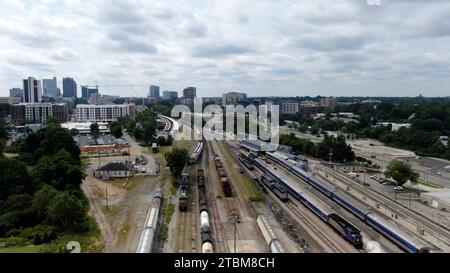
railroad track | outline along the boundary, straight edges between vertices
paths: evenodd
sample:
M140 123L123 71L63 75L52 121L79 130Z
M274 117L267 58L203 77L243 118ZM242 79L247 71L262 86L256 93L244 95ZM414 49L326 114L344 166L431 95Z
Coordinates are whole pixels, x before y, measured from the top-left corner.
M208 200L208 204L211 212L210 215L212 215L212 235L214 239L214 248L215 252L220 253L226 253L227 249L224 238L223 234L223 230L221 226L219 211L217 207L216 193L216 188L213 183L209 177L205 175L205 179L206 189ZM204 153L202 161L202 168L205 170L211 170L215 171L215 167L211 165L212 157L210 143L206 142Z
M178 220L177 224L178 228L177 244L175 248L177 253L184 253L185 245L185 239L187 216L187 212L180 212L179 210L178 215ZM178 209L178 207L174 208L177 209Z
M329 239L327 234L319 228L314 225L316 224L313 223L306 217L304 212L300 209L298 205L294 204L291 199L290 201L286 203L286 207L288 207L291 211L303 225L304 228L309 230L311 232L318 235L318 237L323 244L333 253L343 253L342 249L336 245L333 241Z

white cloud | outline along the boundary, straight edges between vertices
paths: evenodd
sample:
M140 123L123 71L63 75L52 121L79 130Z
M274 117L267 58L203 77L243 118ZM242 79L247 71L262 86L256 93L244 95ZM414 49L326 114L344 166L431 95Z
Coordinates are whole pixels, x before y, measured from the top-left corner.
M80 84L91 84L96 81L105 86L101 92L122 95L132 95L129 87L132 83L140 95L145 95L149 84L160 84L163 89L180 90L186 86L197 86L200 94L206 96L217 96L231 89L247 91L252 95L271 95L276 94L289 96L306 95L415 95L420 92L426 95L446 95L445 84L449 84L448 50L450 43L450 3L446 1L362 0L249 1L228 0L158 1L136 0L44 0L28 2L15 0L0 0L0 94L6 96L8 88L20 86L21 78L31 75L38 77L65 76L75 77Z

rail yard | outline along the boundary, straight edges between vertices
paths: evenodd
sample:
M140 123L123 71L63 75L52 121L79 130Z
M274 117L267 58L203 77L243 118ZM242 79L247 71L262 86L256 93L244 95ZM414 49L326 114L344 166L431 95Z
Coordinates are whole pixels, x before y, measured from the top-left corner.
M387 198L372 193L359 185L350 184L339 174L305 158L277 151L257 152L250 147L258 142L205 140L189 141L185 146L190 154L177 185L176 193L166 197L162 190L155 192L142 232L136 252L143 253L153 252L155 241L165 245L164 251L178 253L381 253L416 253L445 251L448 246L445 238L436 245L430 235L438 229L427 230L426 218L417 219L418 215L392 200L389 204L389 210L380 207L380 198ZM161 240L159 227L164 221L168 223L168 241ZM174 129L175 120L160 115L159 118L167 123L164 130L168 133ZM165 220L168 202L176 209L170 219ZM441 228L443 238L447 235L448 230ZM427 224L432 228L437 225L431 222Z

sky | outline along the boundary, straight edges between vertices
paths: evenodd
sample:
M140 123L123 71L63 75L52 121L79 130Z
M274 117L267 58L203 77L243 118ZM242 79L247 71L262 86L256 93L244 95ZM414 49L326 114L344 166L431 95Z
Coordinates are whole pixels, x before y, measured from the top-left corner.
M139 0L0 0L0 96L7 96L10 88L21 87L21 80L29 76L44 78L58 77L60 88L62 77L74 77L79 85L99 85L101 94L128 96L146 96L151 84L161 86L161 90L181 91L187 86L196 86L199 97L217 96L230 91L245 92L252 96L402 96L450 96L450 0L298 0L294 1L280 0L167 0L161 1Z

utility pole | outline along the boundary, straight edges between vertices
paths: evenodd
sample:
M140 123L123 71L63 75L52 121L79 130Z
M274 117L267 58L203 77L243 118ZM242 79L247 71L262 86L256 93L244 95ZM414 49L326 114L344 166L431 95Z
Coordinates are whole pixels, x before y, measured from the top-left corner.
M106 185L105 191L106 189L106 193L105 197L106 201L106 205L107 209L109 209L108 200L108 188Z

